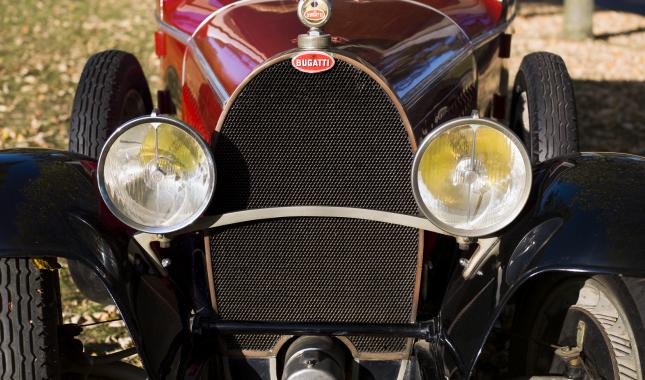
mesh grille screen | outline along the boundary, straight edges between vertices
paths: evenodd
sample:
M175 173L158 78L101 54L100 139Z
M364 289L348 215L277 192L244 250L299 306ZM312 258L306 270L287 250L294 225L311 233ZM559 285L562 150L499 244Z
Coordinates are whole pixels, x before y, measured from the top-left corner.
M388 211L417 215L417 207L412 194L410 176L413 155L403 124L395 107L376 82L360 70L340 61L331 70L317 74L304 74L292 68L289 61L284 61L269 68L254 78L241 93L228 113L215 147L218 180L215 206L217 213L245 209L302 205L353 207Z
M417 214L409 177L413 156L407 135L397 110L382 89L368 75L346 63L338 60L334 69L318 74L304 74L292 68L289 61L283 61L266 69L247 84L230 109L214 147L218 171L218 183L213 212L220 213L245 209L309 205L365 208L408 214ZM405 323L411 320L419 240L417 231L406 227L362 220L335 218L291 218L256 222L214 230L212 241L213 262L218 306L223 319L261 321L265 320L384 323ZM351 338L358 350L372 352L399 351L404 348L405 339L362 338ZM269 350L277 338L246 335L233 338L229 343L234 348L253 350Z

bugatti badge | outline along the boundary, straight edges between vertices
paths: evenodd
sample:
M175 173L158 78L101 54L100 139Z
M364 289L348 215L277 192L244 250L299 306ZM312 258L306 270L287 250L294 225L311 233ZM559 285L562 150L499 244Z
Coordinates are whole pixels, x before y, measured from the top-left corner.
M317 73L326 71L332 68L335 63L333 56L329 53L317 51L306 51L295 55L291 60L292 66L301 72L310 73Z

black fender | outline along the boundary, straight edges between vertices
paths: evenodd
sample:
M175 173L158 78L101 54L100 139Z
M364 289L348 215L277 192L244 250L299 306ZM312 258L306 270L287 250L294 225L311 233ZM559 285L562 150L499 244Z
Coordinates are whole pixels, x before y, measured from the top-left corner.
M445 295L440 315L445 349L444 358L450 371L457 371L464 377L470 377L480 353L493 325L511 297L529 280L544 273L556 272L608 274L645 279L645 231L643 227L645 208L645 158L631 155L607 153L586 153L549 161L535 167L532 193L520 217L500 234L500 242L494 254L482 267L479 275L469 280L463 278L460 270L456 271Z
M142 361L151 379L176 378L182 353L189 349L188 317L190 306L160 266L137 245L132 238L133 231L124 226L108 212L99 195L95 179L96 162L86 157L70 153L48 150L7 150L0 153L0 257L58 257L76 261L95 271L115 302L138 349Z

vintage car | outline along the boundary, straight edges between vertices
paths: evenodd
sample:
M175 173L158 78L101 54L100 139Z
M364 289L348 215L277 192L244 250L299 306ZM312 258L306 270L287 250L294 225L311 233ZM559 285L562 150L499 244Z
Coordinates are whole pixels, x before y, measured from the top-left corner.
M154 106L145 76L134 55L119 51L104 51L90 57L81 76L72 110L69 151L19 149L0 152L0 379L456 379L460 378L607 379L644 379L645 354L645 158L618 153L578 153L576 110L572 84L562 59L548 52L526 55L510 91L506 61L511 51L510 25L518 7L513 0L334 0L274 0L158 0L155 44L164 83ZM102 356L89 356L81 342L83 326L62 323L58 267L65 260L79 289L97 302L115 302L137 348ZM143 369L121 360L138 352Z

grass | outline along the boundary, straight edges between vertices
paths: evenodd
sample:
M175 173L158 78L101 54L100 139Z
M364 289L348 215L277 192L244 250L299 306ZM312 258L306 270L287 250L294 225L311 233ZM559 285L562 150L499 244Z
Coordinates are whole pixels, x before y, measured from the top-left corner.
M63 317L64 323L73 323L83 326L83 332L79 338L83 342L86 352L91 355L97 355L131 347L134 346L124 324L120 319L118 311L114 305L102 305L86 299L74 284L67 266L62 262L63 268L59 271L61 287L61 294L63 309Z
M153 35L156 26L154 18L155 1L113 0L109 1L91 0L86 1L58 0L41 1L33 0L14 1L0 0L0 148L33 146L40 147L66 148L70 112L76 85L86 61L93 53L108 49L118 49L132 52L139 58L153 90L158 86L157 59L154 54Z

